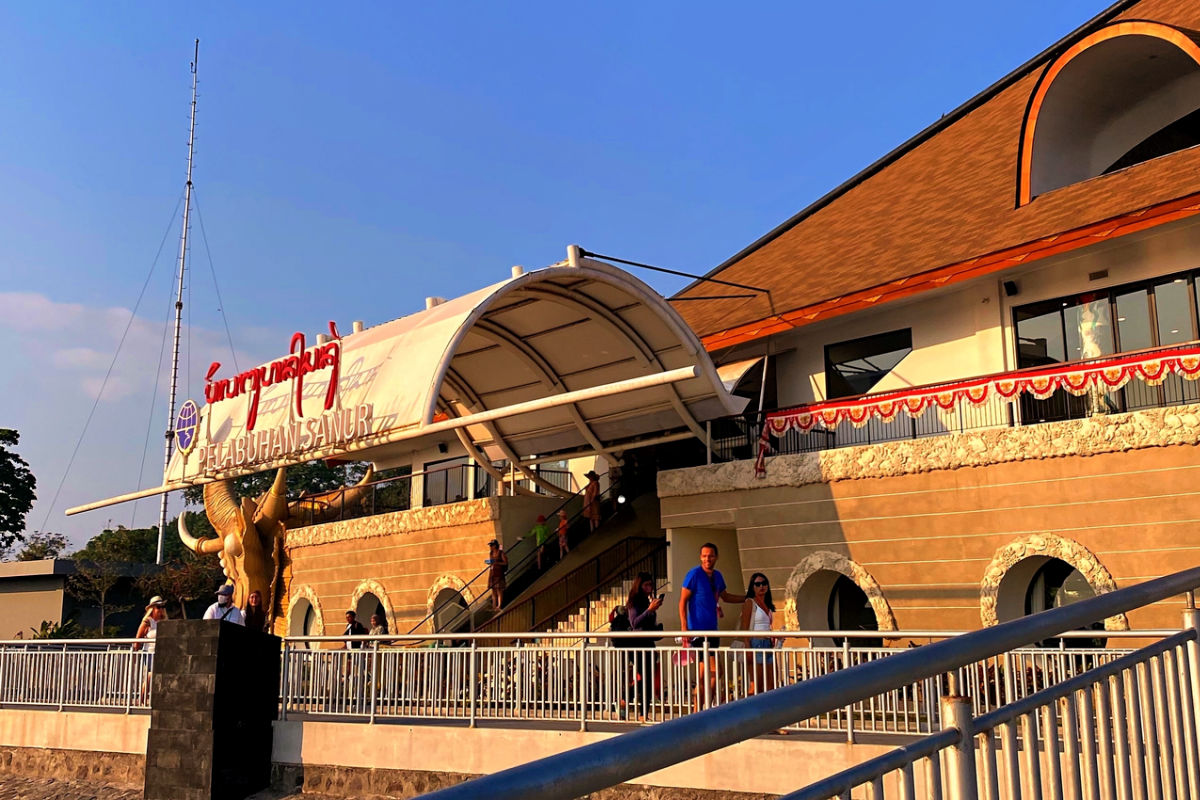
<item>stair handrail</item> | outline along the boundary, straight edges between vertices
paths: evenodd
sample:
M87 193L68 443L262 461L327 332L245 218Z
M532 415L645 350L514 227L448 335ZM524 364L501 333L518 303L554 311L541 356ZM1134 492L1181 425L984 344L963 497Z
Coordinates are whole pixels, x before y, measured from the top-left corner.
M501 625L504 618L515 614L518 610L531 603L539 596L547 593L551 590L585 570L591 568L601 559L609 555L619 548L628 548L631 542L650 542L661 543L665 548L665 540L652 537L628 537L617 542L571 570L551 583L539 589L537 593L523 599L519 602L509 606L479 627L479 632L494 629ZM622 561L619 571L629 559L627 555ZM534 630L534 624L529 628Z
M583 631L570 631L570 633L578 633L580 638L563 640L555 640L559 645L568 647L575 646L584 639L591 640L597 638L605 633L609 634L608 641L611 645L614 641L611 629L612 620L611 619L604 619L598 627L593 627ZM670 581L665 581L656 586L661 592L670 586ZM589 604L593 601L589 598L587 601ZM620 605L625 605L627 604L624 600Z
M666 550L667 544L665 540L650 539L650 541L658 542L658 546L653 546L637 555L628 557L623 564L613 569L594 586L573 598L565 601L563 605L533 623L534 630L540 628L567 609L589 596L601 586L606 584L611 587L616 581L624 581L629 573L640 572L642 563ZM628 542L649 537L632 537L624 541Z
M556 537L539 547L534 544L528 544L529 552L514 561L510 560L529 539L522 537L509 551L510 563L506 571L506 583L514 578L523 576L531 564L535 564L539 550L557 542ZM457 614L445 625L443 629L454 629L465 621L471 621L491 600L489 592L479 592L474 602L470 603ZM624 489L621 483L615 483L597 496L597 504L612 496L619 496ZM576 499L582 499L584 492L577 492L566 499L546 516L550 519ZM448 600L429 614L408 632L414 633L431 618L435 618L438 611L453 603L453 600ZM580 510L568 518L568 529L584 516L584 506ZM472 580L471 584L490 571L489 565ZM609 517L616 515L615 509ZM500 612L501 616L507 608Z
M434 800L487 797L491 800L532 800L584 796L767 733L775 729L858 703L902 685L919 682L1106 619L1186 593L1190 609L1194 608L1192 593L1200 584L1200 566L1049 610L912 649L699 712L514 767L426 795ZM1182 635L1195 641L1197 629L1188 627Z

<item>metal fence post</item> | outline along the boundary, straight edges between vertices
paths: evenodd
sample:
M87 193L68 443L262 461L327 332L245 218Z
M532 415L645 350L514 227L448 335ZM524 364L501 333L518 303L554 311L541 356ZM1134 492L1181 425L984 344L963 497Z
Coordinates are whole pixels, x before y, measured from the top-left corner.
M373 724L376 720L377 691L378 681L378 656L379 640L372 640L372 647L370 673L370 693L369 722Z
M282 644L282 653L280 699L280 717L281 721L286 721L289 702L289 649L288 644L285 640Z
M137 677L142 672L137 668L138 660L131 648L124 661L127 665L125 687L125 713L130 715L132 707L134 687L137 683ZM149 701L149 671L147 671L147 677L143 679L143 684L147 690L147 697ZM147 669L152 668L152 653L147 660ZM139 696L141 695L139 686Z
M1185 607L1183 611L1183 629L1195 631L1198 638L1193 639L1187 643L1188 663L1188 678L1191 684L1193 708L1188 711L1200 719L1200 611L1196 608L1194 591L1188 591L1185 595Z
M955 747L947 750L948 786L950 800L978 800L977 787L973 717L970 700L959 692L957 674L953 671L949 673L950 694L941 699L942 729L952 727L959 731L961 737Z
M710 663L710 658L709 637L703 637L702 658L700 671L703 676L704 684L704 710L712 707L711 689L715 679L714 665Z
M853 705L851 704L846 706L846 729L847 743L851 744L855 744L855 737L853 717ZM850 669L850 641L848 637L843 638L842 653L842 669Z
M586 660L586 652L587 640L585 636L580 642L579 647L578 694L580 705L580 731L586 731L587 699Z
M58 710L63 711L65 704L66 683L65 679L67 646L64 642L62 646L61 656L58 666L57 691L58 697Z
M469 673L469 727L473 728L476 727L478 689L478 671L477 667L478 645L478 640L472 637L471 642Z

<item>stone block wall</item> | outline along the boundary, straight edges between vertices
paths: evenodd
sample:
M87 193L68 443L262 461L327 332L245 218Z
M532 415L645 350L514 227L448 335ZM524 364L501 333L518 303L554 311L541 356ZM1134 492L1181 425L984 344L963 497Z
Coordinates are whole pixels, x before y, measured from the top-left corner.
M736 532L742 573L763 571L771 581L776 603L785 605L787 621L794 627L825 627L828 596L806 596L807 579L819 572L845 574L864 590L883 628L969 630L1024 614L1024 593L1039 561L1062 559L1079 570L1098 593L1200 565L1200 517L1194 512L1200 496L1200 406L1188 406L1091 417L1083 420L980 431L768 459L766 478L756 478L751 460L661 473L658 479L664 528L711 528ZM1108 621L1108 628L1179 626L1181 602L1169 601Z
M276 715L280 665L279 640L230 623L208 620L165 621L159 628L154 665L151 725L147 741L145 785L145 800L237 800L269 785L273 722Z

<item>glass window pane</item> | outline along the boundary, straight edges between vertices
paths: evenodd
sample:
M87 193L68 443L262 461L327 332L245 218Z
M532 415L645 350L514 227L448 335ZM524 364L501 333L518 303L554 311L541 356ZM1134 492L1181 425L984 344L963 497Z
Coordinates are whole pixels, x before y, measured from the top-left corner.
M1149 309L1148 293L1145 289L1116 296L1117 321L1121 351L1127 352L1153 347Z
M825 346L825 362L826 394L828 398L844 397L866 393L895 367L912 349L911 329L904 329Z
M1048 307L1044 303L1037 306L1015 310L1018 340L1018 367L1023 368L1040 366L1064 361L1065 357L1060 306Z
M1160 345L1169 345L1193 340L1191 310L1188 295L1187 279L1179 278L1154 287L1158 332Z
M1115 351L1108 294L1100 295L1085 295L1063 309L1067 349L1067 360L1091 359L1111 354Z

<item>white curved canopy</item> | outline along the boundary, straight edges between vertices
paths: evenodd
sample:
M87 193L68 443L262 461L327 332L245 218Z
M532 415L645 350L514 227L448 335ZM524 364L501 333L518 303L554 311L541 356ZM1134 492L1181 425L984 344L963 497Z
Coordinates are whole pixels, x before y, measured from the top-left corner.
M331 371L315 370L303 377L301 413L296 410L294 379L262 386L253 430L248 425L251 392L202 406L196 444L188 453L176 452L163 484L192 484L319 458L342 457L386 462L423 444L419 440L455 436L481 461L610 452L669 435L703 435L703 420L739 412L746 401L729 395L697 337L660 295L624 271L586 259L573 266L557 266L527 273L416 313L340 338L340 374L332 409L323 407Z

